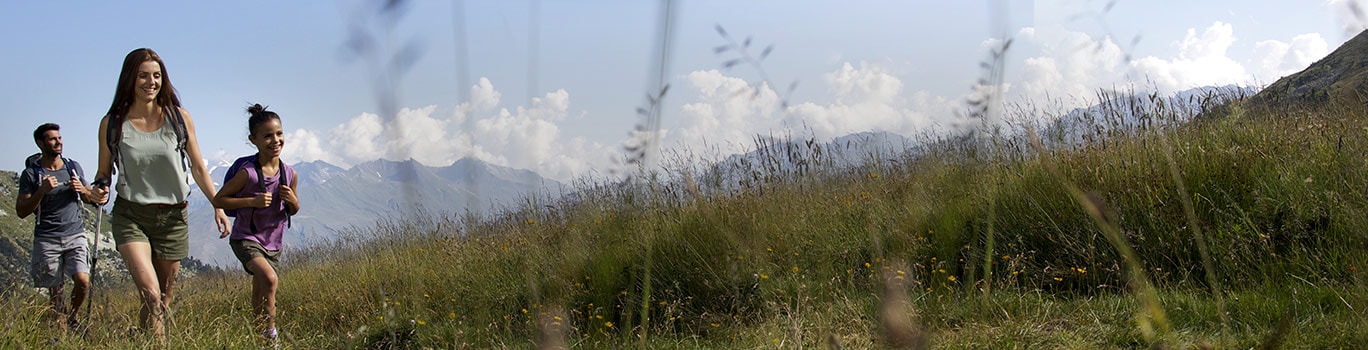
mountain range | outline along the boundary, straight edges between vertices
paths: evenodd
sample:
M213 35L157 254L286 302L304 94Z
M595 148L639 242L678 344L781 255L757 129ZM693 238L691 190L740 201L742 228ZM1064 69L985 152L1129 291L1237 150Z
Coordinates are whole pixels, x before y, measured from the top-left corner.
M413 160L395 161L381 159L359 164L347 169L321 161L303 162L292 165L298 175L301 212L293 217L285 239L286 246L300 246L313 242L331 240L347 230L365 230L381 219L400 217L419 211L438 214L483 213L511 204L535 194L557 194L566 190L565 185L553 180L544 178L533 172L494 165L475 159L466 158L444 167L430 167ZM218 238L206 199L196 189L190 198L191 255L209 264L222 266L236 264L226 241ZM222 181L229 163L225 162L212 167L211 173L216 182Z

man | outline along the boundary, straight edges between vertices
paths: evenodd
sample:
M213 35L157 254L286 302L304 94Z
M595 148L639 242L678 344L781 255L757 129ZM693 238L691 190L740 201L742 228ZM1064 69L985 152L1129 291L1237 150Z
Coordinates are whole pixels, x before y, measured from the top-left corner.
M90 284L87 243L81 218L81 205L78 196L84 196L87 202L93 202L89 192L82 181L83 171L76 162L61 157L63 146L58 124L47 123L39 126L33 134L36 143L41 152L29 157L19 178L19 193L15 207L21 219L36 212L36 220L31 258L31 274L36 288L48 288L54 318L60 330L78 329L77 312L85 301ZM70 309L63 301L63 288L66 276L71 276L74 282Z

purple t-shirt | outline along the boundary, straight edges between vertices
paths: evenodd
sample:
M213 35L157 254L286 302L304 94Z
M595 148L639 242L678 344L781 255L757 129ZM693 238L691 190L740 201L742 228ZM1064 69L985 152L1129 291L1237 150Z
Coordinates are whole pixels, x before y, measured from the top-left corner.
M248 182L233 196L240 198L254 197L260 193L261 184L264 180L266 191L272 193L272 203L266 208L247 207L239 209L230 234L229 240L244 239L251 240L261 244L264 249L273 251L281 249L282 238L287 226L288 217L283 198L279 193L280 179L286 172L283 167L277 171L276 176L263 178L258 173L253 161L243 162L237 171L248 176Z

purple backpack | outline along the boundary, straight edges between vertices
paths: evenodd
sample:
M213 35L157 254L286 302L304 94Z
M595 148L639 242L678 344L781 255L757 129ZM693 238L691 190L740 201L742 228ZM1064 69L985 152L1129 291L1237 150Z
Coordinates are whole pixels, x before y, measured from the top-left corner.
M237 158L227 170L224 177L223 182L225 184L234 177L239 169L244 167L244 165L250 162L257 175L259 188L257 193L266 192L266 185L261 170L261 165L256 154ZM281 185L290 185L289 181L295 177L295 173L293 168L278 159L280 169ZM225 213L230 217L237 218L241 208L236 209L224 209ZM289 219L288 209L287 212L287 228L292 224Z

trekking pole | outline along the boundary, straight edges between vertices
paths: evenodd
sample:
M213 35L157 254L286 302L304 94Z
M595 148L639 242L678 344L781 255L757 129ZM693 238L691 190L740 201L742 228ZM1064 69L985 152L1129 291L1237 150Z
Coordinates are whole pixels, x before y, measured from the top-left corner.
M91 203L96 208L97 218L95 229L95 235L90 252L90 283L87 292L86 302L87 312L84 323L88 328L93 308L95 284L95 274L98 269L98 249L100 241L101 230L103 218L103 203ZM97 180L92 186L108 188L107 180Z

